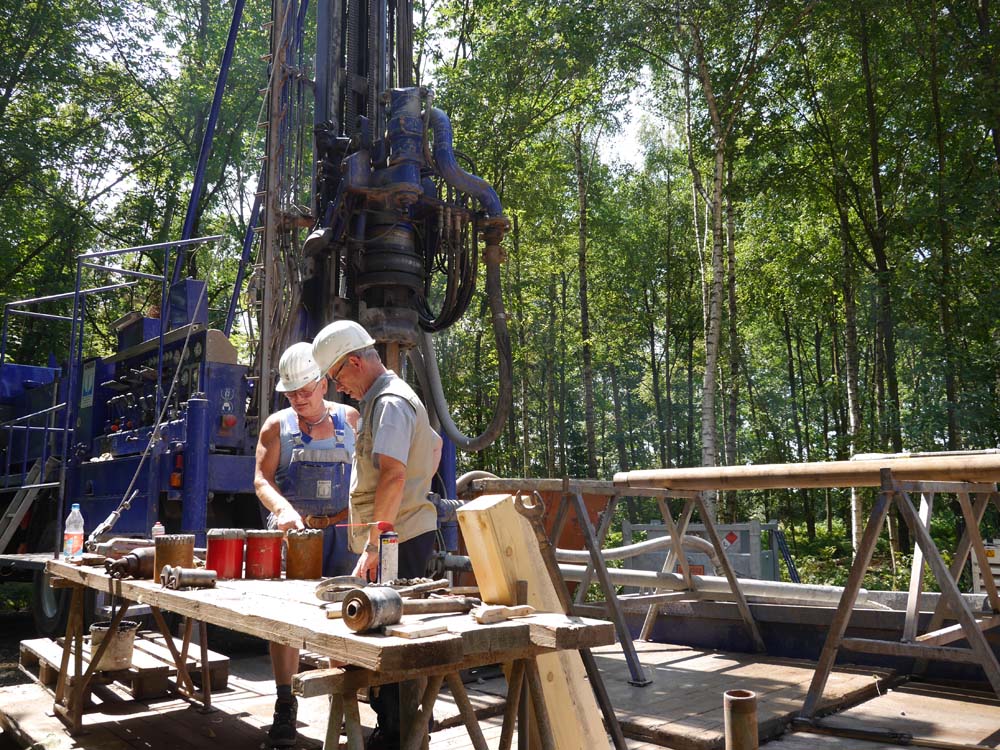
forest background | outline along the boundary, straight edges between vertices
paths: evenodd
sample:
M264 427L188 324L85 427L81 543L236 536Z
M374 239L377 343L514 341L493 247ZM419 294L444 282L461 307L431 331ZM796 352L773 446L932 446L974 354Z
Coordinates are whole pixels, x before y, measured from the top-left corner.
M845 459L856 453L996 448L1000 442L1000 284L1000 20L988 2L850 0L845 2L576 0L428 0L415 6L417 80L435 87L435 102L453 118L457 147L474 159L476 172L495 185L513 224L503 273L515 363L515 403L505 434L485 452L460 457L460 468L485 468L500 475L601 477L636 468ZM233 4L206 0L29 0L0 8L0 228L0 302L72 290L77 253L178 238ZM199 235L222 233L233 239L197 262L232 282L260 156L260 120L270 3L249 2L197 215ZM851 548L851 499L848 490L729 493L717 501L720 520L779 519L788 529L812 580L839 581ZM465 319L437 340L446 393L460 427L476 435L488 421L497 385L487 306L474 303ZM11 332L8 357L27 364L66 357L66 337L31 319ZM626 162L610 148L638 97L647 113L639 130L642 158ZM97 348L114 346L109 324L122 310L95 305L90 312ZM934 530L947 546L959 526L947 514ZM212 306L223 308L231 288L223 281L209 289ZM905 560L908 541L902 528L891 561ZM1000 531L991 508L986 531Z

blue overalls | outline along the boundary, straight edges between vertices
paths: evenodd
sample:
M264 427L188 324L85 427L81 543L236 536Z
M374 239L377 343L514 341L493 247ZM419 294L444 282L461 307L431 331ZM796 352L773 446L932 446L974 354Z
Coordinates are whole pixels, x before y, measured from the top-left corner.
M283 495L304 520L309 516L344 516L338 523L346 525L355 437L353 429L348 425L341 409L337 407L330 415L334 428L334 436L326 439L312 439L299 430L298 418L293 409L287 408L280 412L280 456L275 481ZM331 526L324 528L323 576L350 575L358 558L348 548L346 527ZM271 516L269 526L274 524Z

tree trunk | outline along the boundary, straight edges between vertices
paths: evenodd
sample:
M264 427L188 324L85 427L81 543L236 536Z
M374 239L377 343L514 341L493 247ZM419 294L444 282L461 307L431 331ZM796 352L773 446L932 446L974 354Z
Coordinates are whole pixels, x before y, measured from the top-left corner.
M803 452L804 460L808 461L812 460L810 428L810 419L808 407L807 390L803 360L801 331L797 326L795 332L796 352L801 398L801 409L803 429ZM815 540L816 530L816 518L814 498L813 494L810 490L802 489L799 493L804 505L807 528L807 536L810 541Z
M711 80L703 54L699 54L698 65L698 75L713 124L714 152L711 195L710 200L711 222L711 255L710 278L706 279L707 293L707 318L705 330L705 364L703 374L701 417L701 466L717 466L717 430L716 407L717 372L720 351L721 303L723 291L724 265L722 204L725 163L725 136L722 128ZM706 510L714 519L715 513L716 493L708 491L705 495Z
M822 443L824 460L830 460L831 456L829 441L829 435L830 429L827 386L826 380L823 375L822 365L823 359L823 330L817 321L815 325L814 342L814 353L815 359L817 391L821 406ZM830 536L833 530L832 523L833 517L831 500L832 494L830 488L824 488L824 504L827 532Z
M512 228L513 260L512 264L515 278L517 321L517 335L520 363L523 372L529 372L530 364L527 359L527 347L525 331L525 310L521 280L521 261L518 217L516 213L512 216ZM530 467L531 463L530 448L531 443L530 432L528 378L521 378L520 396L521 436L521 476L526 477L531 476ZM515 420L508 420L512 425Z
M696 334L693 329L688 334L687 349L687 409L686 442L687 448L685 465L693 465L695 460L694 451L695 447L694 432L695 416L694 393L694 346Z
M610 374L613 406L614 428L615 432L614 437L618 455L618 471L624 472L630 470L630 464L626 448L625 431L622 417L621 398L618 380L618 372L616 366L613 362L610 366Z
M658 450L661 466L666 466L667 448L663 417L663 398L661 390L660 369L659 360L656 349L656 331L654 322L658 305L655 289L643 288L643 301L647 327L647 341L649 352L650 372L657 429Z
M994 169L1000 180L1000 58L991 26L989 0L981 0L975 4L980 43L982 51L980 58L986 76L985 99L988 103L987 109L987 126L991 133L995 160Z
M564 272L561 276L560 301L561 305L560 326L560 364L559 371L560 393L559 416L559 476L563 477L568 476L567 429L567 420L566 407L567 401L566 366L568 362L567 357L567 346L565 329L567 312L567 291L568 281Z
M556 345L556 309L557 291L554 273L550 276L549 291L549 324L548 345L545 359L548 364L546 371L543 375L545 379L547 428L546 459L547 476L552 477L558 476L556 468L557 464L556 455L556 435L559 428L557 424L556 413L555 385L557 368L555 359Z
M727 281L729 360L729 370L726 412L726 465L735 465L738 461L738 427L739 371L741 354L738 336L737 322L736 272L735 233L735 212L732 199L733 181L733 168L731 160L727 165L726 211ZM726 493L727 516L734 522L738 520L737 499L737 491L730 491Z
M578 198L578 266L583 369L585 428L587 459L587 477L597 478L597 469L592 354L589 312L587 271L587 211L587 178L584 161L582 135L582 125L578 124L574 127L573 142Z
M939 280L939 310L942 339L941 357L944 371L947 447L950 452L962 449L958 420L955 326L952 304L952 270L953 248L951 226L948 215L950 200L950 193L947 178L946 128L942 117L940 97L940 75L938 55L937 13L931 15L928 51L929 61L929 82L934 123L936 154L936 206L939 248L940 275Z

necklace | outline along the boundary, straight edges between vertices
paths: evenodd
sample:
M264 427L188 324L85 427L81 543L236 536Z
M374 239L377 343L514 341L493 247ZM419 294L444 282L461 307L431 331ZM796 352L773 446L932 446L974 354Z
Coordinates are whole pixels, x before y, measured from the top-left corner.
M304 417L299 414L299 418L304 425L306 433L311 435L311 429L320 424L329 417L328 413L324 411L324 413L318 420L311 422Z

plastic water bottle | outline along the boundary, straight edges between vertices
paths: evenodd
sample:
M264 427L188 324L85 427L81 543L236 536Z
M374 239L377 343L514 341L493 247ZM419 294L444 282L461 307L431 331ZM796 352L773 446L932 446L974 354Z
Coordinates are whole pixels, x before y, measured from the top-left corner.
M83 553L84 531L84 520L78 503L73 503L71 507L71 511L66 520L64 532L63 553L65 559L79 559Z
M165 527L161 522L157 520L152 527L151 532L151 538L155 540L155 538L164 534L165 534Z

